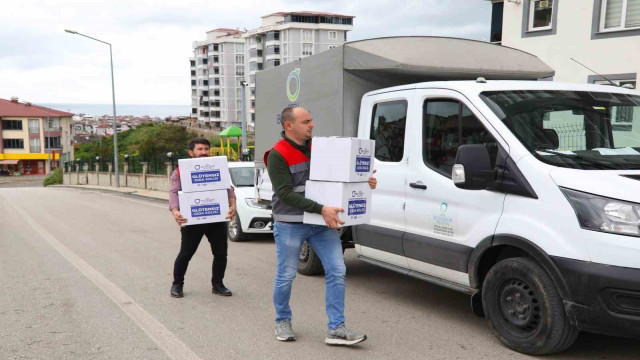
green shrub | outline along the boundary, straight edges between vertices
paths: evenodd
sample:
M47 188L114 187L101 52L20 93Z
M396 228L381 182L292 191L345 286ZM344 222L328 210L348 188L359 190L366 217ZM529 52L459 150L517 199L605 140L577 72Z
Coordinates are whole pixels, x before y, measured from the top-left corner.
M63 184L63 181L62 172L60 168L56 168L52 173L51 175L46 178L45 179L43 183L44 186Z

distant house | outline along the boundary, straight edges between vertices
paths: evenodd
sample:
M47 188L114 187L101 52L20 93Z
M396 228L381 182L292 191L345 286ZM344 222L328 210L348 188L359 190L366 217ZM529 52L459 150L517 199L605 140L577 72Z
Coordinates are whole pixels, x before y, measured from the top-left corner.
M571 57L617 84L637 87L640 68L640 0L582 0L578 1L558 0L490 0L493 6L491 30L491 42L518 49L534 54L557 71L553 80L577 83L609 83L606 79L585 68L571 59Z

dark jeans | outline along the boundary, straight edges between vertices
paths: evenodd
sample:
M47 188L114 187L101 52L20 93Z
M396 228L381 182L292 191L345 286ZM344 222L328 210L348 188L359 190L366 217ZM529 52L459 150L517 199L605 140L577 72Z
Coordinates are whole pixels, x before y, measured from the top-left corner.
M174 265L174 278L173 285L179 285L184 284L184 278L189 262L195 253L203 236L206 235L211 247L213 256L212 275L211 284L222 284L227 262L227 222L219 222L217 223L203 224L187 226L181 228L181 248Z

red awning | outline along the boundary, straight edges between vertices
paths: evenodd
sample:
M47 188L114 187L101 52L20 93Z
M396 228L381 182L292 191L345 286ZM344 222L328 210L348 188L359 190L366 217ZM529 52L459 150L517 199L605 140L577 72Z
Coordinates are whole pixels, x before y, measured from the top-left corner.
M0 160L0 165L17 165L19 161L20 160Z

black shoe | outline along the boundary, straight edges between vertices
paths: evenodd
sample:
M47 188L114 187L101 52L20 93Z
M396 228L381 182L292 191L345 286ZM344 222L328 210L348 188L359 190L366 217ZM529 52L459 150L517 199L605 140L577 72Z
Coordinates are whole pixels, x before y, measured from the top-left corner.
M222 284L216 284L212 285L212 292L219 295L224 296L232 296L232 292L228 289L221 283Z
M172 297L177 298L181 298L184 296L183 293L183 285L172 285L170 293Z

